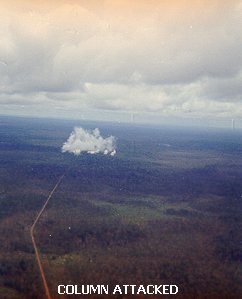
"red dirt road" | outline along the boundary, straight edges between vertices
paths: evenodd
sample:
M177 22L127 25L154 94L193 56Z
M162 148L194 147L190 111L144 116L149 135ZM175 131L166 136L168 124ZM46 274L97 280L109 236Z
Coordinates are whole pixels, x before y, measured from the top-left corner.
M36 225L38 222L47 205L53 194L58 187L62 180L65 175L64 173L59 179L58 181L50 193L47 199L37 216L33 224L30 229L30 234L31 238L35 253L36 258L41 276L46 295L48 299L52 299L47 282L43 267L42 265L40 256L38 248L35 241L34 232Z

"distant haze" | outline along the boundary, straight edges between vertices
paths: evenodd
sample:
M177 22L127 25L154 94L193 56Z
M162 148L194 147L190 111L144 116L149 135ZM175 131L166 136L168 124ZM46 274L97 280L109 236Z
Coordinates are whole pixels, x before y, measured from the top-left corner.
M178 0L76 0L44 1L17 0L9 1L1 0L0 7L0 114L6 114L57 117L84 118L91 114L93 118L99 119L102 113L131 113L148 114L157 113L160 117L231 118L242 118L242 0L229 1L225 0L194 0L190 1Z

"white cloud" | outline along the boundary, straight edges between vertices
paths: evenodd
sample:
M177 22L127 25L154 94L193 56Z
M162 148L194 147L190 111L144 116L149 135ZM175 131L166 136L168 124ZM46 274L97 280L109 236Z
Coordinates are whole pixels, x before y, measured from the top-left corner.
M80 127L80 128L76 127L66 142L63 144L62 148L62 152L67 152L72 153L76 155L80 155L82 152L86 152L90 154L93 154L102 153L105 155L109 155L113 156L116 154L115 143L115 138L112 136L105 138L102 137L98 128L97 128L92 131L87 131Z
M241 25L242 11L242 1L203 1L194 1L194 6L189 6L182 1L135 1L131 4L126 1L101 1L94 1L88 5L86 1L63 1L56 4L35 5L29 3L24 6L0 4L0 108L4 109L7 105L42 105L48 112L53 105L75 111L85 109L99 109L129 111L146 111L177 115L187 113L197 113L198 109L204 116L214 113L238 115L241 101L242 45L242 29Z

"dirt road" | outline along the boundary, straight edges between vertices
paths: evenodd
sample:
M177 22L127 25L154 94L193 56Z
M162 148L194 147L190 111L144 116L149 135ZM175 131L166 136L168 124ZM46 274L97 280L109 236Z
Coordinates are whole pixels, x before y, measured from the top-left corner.
M40 256L38 248L35 241L34 232L36 225L38 222L47 205L53 194L58 187L62 180L65 175L64 173L59 179L58 181L50 193L47 199L37 216L33 224L30 229L30 233L32 242L34 249L36 258L41 276L46 295L48 299L52 299L47 282L43 267L42 265Z

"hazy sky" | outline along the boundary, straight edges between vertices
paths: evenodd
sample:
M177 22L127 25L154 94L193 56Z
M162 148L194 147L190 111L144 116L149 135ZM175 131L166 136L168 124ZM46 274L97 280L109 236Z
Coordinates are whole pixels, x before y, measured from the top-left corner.
M234 118L242 117L242 0L209 0L191 1L174 0L59 0L52 1L0 0L0 114L27 114L31 115L79 117L87 111L100 111L136 112L141 114L146 112L157 113L163 116L221 117Z

